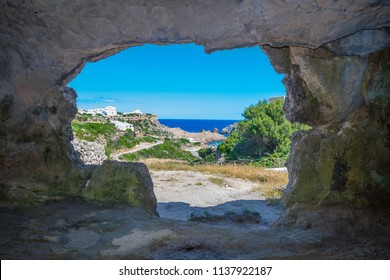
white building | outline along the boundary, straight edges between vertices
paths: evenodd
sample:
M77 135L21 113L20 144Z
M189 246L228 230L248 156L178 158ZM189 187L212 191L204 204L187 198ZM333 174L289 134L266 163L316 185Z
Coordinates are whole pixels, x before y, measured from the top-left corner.
M93 115L97 115L98 114L106 116L116 116L117 114L117 110L115 107L111 106L108 106L104 108L91 109L87 110L79 110L79 113L85 113Z
M139 109L137 109L131 112L127 112L123 114L125 115L129 115L132 114L143 115L143 112Z
M116 127L118 129L122 131L125 131L129 129L132 131L134 131L134 126L131 124L123 122L117 121L111 121L111 123L113 123Z
M108 106L103 109L103 114L109 116L115 116L117 115L117 111L116 107L110 106Z

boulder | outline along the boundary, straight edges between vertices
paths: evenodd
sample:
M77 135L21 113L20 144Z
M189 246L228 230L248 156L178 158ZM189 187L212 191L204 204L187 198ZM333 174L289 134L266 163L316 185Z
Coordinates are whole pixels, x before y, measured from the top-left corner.
M150 213L156 214L157 201L153 189L153 183L149 172L145 164L141 163L109 161L105 161L101 166L96 167L92 173L91 179L87 182L83 191L83 196L87 199L93 201L97 201L109 204L124 204L143 209Z

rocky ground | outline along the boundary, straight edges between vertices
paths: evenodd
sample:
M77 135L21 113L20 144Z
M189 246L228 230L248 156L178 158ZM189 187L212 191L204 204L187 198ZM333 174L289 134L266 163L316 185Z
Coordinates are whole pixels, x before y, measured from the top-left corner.
M209 175L197 172L187 171L151 171L151 175L153 179L155 187L155 192L158 202L158 210L160 217L184 221L193 220L205 222L211 224L230 227L235 226L257 229L267 229L283 212L282 206L276 206L266 201L259 192L253 191L257 186L257 184L245 180L234 178L227 178L216 175Z
M374 226L357 213L353 214L362 220L359 225L353 225L353 216L332 210L332 214L315 213L321 217L321 226L306 223L304 217L298 218L294 226L281 223L286 214L280 206L269 205L259 193L252 192L253 184L243 180L201 174L194 172L174 171L168 172L152 171L160 217L153 216L142 210L125 206L104 206L79 200L53 202L44 205L21 208L0 208L0 254L2 259L379 259L390 258L389 229L385 227L386 221L378 219Z

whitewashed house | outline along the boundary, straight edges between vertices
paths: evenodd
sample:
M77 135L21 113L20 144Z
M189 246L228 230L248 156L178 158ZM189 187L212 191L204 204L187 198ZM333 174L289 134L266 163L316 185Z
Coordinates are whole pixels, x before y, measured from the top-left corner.
M79 113L85 113L93 115L93 116L99 114L99 115L110 116L115 116L117 115L117 111L116 107L110 106L108 106L104 108L100 108L85 110L79 110Z
M103 115L110 116L115 116L117 115L117 111L116 107L110 106L108 106L102 109L102 111Z

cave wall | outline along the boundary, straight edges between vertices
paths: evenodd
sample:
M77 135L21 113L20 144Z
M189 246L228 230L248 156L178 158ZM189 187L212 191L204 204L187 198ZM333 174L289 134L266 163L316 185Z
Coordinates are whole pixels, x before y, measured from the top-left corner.
M387 1L373 0L342 1L282 0L152 0L148 1L132 0L57 0L15 1L0 0L0 140L0 201L12 203L41 201L65 194L80 195L91 173L82 165L70 144L72 137L70 123L76 111L76 93L65 86L81 71L87 61L96 61L130 47L149 43L160 44L187 43L193 42L204 46L207 52L246 46L262 46L277 71L286 74L284 81L287 91L285 106L286 116L291 120L310 124L314 129L295 136L291 156L288 163L290 180L286 201L286 206L339 204L356 206L381 205L389 198L389 48L390 6Z
M387 208L390 197L390 111L389 103L390 91L390 29L384 29L362 31L327 44L315 49L296 47L273 48L268 46L261 47L269 56L278 72L286 74L283 81L287 90L287 94L284 106L286 117L291 121L305 123L312 126L312 130L299 132L293 137L291 153L287 165L289 172L289 182L284 202L288 208L332 206L345 206L349 208L374 207Z

